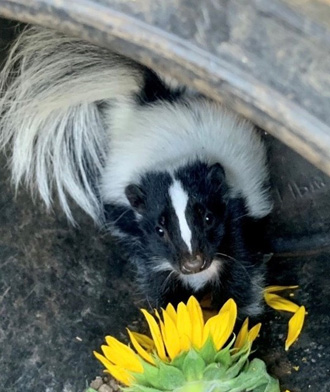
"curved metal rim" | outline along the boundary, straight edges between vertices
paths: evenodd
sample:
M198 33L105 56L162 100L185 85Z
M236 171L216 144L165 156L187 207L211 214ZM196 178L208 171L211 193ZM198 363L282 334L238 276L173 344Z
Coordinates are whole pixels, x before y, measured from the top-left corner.
M60 31L77 35L98 45L106 46L132 58L132 46L139 49L139 58L134 59L158 70L160 66L155 59L161 59L170 65L166 70L160 70L193 87L209 97L219 100L251 120L289 146L330 176L330 127L273 89L261 83L229 62L218 58L183 39L122 13L88 0L0 0L0 14L7 18L54 28ZM92 31L94 35L88 35Z

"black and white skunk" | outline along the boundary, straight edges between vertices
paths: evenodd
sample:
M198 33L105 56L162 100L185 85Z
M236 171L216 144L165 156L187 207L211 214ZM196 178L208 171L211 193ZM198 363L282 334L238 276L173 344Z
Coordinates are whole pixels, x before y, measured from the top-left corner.
M68 199L72 199L100 225L107 228L122 244L136 270L137 280L151 306L160 306L170 301L176 303L192 294L200 298L211 291L214 305L219 307L229 296L235 299L242 315L255 315L260 312L263 286L263 267L255 244L263 242L257 231L258 224L270 211L271 206L266 185L267 181L266 155L263 143L251 124L221 106L183 88L171 88L151 70L97 46L43 28L30 28L23 32L13 46L1 75L0 126L0 147L10 146L12 175L16 186L24 180L27 185L38 192L48 207L52 205L52 196L55 189L65 214L73 221Z

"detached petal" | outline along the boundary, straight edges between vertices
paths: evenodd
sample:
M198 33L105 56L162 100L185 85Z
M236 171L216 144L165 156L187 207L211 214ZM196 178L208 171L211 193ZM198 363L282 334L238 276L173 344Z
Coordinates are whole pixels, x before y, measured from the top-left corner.
M299 309L299 306L291 301L284 298L275 294L269 293L265 293L264 296L265 302L272 308L276 310L285 311L291 312L294 313Z
M296 341L302 329L304 322L306 311L304 306L301 306L298 310L291 318L289 321L289 325L288 334L285 344L285 350L287 351L292 344Z
M113 364L109 361L103 356L95 351L93 351L93 353L98 360L102 363L110 374L120 382L126 386L130 386L134 380L133 378L127 370L119 366Z
M237 336L234 347L236 349L241 349L245 344L248 338L248 326L249 320L250 319L246 318Z
M134 348L141 357L146 361L153 365L155 364L155 362L151 355L141 346L137 340L132 332L127 328L128 333L131 341Z
M141 309L141 311L145 317L147 322L149 326L150 332L152 336L153 341L154 341L157 352L158 355L161 359L166 361L166 355L163 341L161 333L158 325L153 316L144 309Z
M187 309L189 313L192 324L191 338L191 342L194 347L198 348L198 349L202 347L202 341L204 324L203 313L200 305L195 297L191 296L188 301L187 305Z
M300 287L297 285L286 286L272 285L273 286L269 286L264 289L264 293L271 293L281 291L292 289L296 289Z

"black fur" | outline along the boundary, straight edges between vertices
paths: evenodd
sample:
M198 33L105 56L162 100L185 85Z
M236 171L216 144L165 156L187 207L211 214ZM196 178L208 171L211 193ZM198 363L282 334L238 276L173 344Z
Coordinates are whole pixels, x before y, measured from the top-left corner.
M174 102L182 97L184 92L184 88L176 88L176 89L168 87L159 77L156 73L151 70L146 68L144 71L144 84L136 98L138 104L143 105L151 104L159 100L166 101L170 102L170 103Z
M223 168L219 164L211 165L197 161L178 170L174 175L175 180L179 180L189 197L186 212L186 218L192 233L192 255L201 254L209 265L215 257L223 260L223 266L215 283L207 284L197 292L186 286L179 277L182 260L189 256L188 248L181 238L178 220L172 206L168 191L173 182L173 178L168 172L150 172L143 176L137 184L132 184L126 188L126 194L136 214L128 207L109 206L107 210L110 221L127 236L121 240L125 243L125 248L136 267L140 284L151 306L163 306L170 302L175 304L188 298L192 293L200 298L207 294L212 294L213 305L218 308L230 297L234 298L243 316L249 313L248 307L260 300L258 288L254 287L254 280L264 271L259 257L247 240L253 237L251 233L259 222L248 218L244 200L240 198L231 199ZM157 270L157 266L161 265L165 260L169 262L175 272Z

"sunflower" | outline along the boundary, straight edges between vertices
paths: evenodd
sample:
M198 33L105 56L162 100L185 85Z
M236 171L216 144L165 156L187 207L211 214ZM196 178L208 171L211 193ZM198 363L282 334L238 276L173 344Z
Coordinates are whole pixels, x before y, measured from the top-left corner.
M160 313L156 310L154 316L144 309L141 310L148 324L151 337L127 329L131 344L125 345L109 335L105 338L106 344L101 346L102 354L94 352L95 356L105 367L110 374L125 386L128 391L137 392L158 392L163 391L186 392L241 392L248 390L262 392L280 392L278 381L268 375L264 362L257 358L249 362L249 356L252 344L258 335L262 324L258 324L249 330L249 319L245 320L236 338L233 332L237 316L237 305L231 298L227 301L216 315L210 318L205 323L200 305L194 297L190 297L187 303L179 303L176 309L170 304Z

